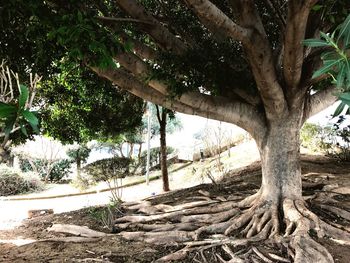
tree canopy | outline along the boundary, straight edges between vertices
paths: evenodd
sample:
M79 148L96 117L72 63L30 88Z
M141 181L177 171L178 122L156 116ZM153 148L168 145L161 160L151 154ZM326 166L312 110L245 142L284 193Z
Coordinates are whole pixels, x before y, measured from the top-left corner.
M243 236L248 243L274 237L277 241L282 235L295 262L333 262L332 255L312 238L316 235L320 238L329 235L349 242L350 236L348 232L339 230L323 221L309 209L302 196L302 185L300 163L300 129L305 120L334 103L339 96L347 103L350 79L349 69L350 5L349 0L265 0L261 1L245 0L185 0L163 1L153 0L43 1L31 0L27 1L11 0L1 4L0 21L2 36L0 43L0 56L24 71L32 70L44 76L51 76L57 69L52 61L58 61L63 58L93 71L98 75L112 82L114 86L168 109L236 124L250 133L257 143L261 159L262 173L261 187L257 193L229 207L225 207L226 203L218 205L214 208L198 208L201 214L215 210L214 214L194 217L196 231L190 234L174 231L172 236L166 231L156 233L166 243L186 241L192 238L199 239L203 233L214 239L213 234ZM118 222L138 223L152 222L154 217L136 215L118 219ZM183 257L186 253L167 256L167 261ZM183 230L184 224L174 224L172 230ZM230 244L230 239L223 239L220 244ZM210 218L210 226L204 224L206 216ZM137 237L147 239L148 235L138 233ZM180 215L191 214L194 210L186 210Z
M42 125L44 132L60 140L64 143L85 143L91 140L95 140L104 141L114 139L123 133L134 131L138 126L142 125L142 117L144 110L144 105L143 101L136 97L121 90L114 88L111 83L105 80L97 78L93 73L83 68L74 68L68 72L64 71L61 75L54 76L44 83L39 91L41 102L43 106L42 115Z

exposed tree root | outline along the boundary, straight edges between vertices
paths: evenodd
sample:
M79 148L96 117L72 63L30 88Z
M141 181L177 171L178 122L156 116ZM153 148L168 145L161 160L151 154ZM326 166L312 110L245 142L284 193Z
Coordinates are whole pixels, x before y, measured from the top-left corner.
M108 236L108 234L101 232L92 230L87 227L75 225L59 224L55 224L53 225L47 229L48 231L64 233L68 233L73 235L91 238L103 237Z
M331 237L345 244L350 244L350 233L328 224L319 219L319 217L308 209L304 200L297 200L287 199L281 200L279 204L269 201L263 200L258 191L256 194L240 201L223 201L213 200L194 202L188 204L174 206L158 204L151 209L143 209L147 207L152 207L150 203L133 204L129 209L140 214L127 215L116 220L116 228L121 231L119 235L129 240L143 241L155 244L175 244L184 246L183 248L158 260L157 262L167 262L184 259L189 253L197 255L192 260L199 262L246 262L244 258L249 258L249 262L328 262L333 262L333 258L326 248L313 239ZM285 254L279 255L262 250L257 247L265 240L269 240L269 244L283 244L285 248ZM336 214L349 221L350 212L327 204L322 204L321 208ZM237 247L250 244L251 248L243 254L234 251Z

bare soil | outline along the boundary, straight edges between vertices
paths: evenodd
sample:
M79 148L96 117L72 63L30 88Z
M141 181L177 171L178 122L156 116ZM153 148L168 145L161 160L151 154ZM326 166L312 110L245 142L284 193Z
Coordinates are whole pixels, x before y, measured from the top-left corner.
M101 238L95 242L80 243L49 241L39 241L45 239L69 236L65 234L49 232L46 229L54 224L71 224L85 226L95 230L110 233L109 229L103 228L102 224L92 217L91 208L66 213L42 216L24 221L24 225L12 230L0 231L0 240L32 239L37 241L30 244L19 246L10 243L0 244L0 262L152 262L181 248L180 244L173 243L166 245L158 245L135 241L126 241L116 234ZM302 156L303 186L304 196L312 197L316 193L323 192L332 194L333 199L338 201L334 206L350 212L350 164L321 156ZM256 192L260 185L261 175L259 161L251 165L233 171L218 184L205 184L160 195L149 199L152 205L165 204L174 206L196 201L208 195L212 198L216 196L247 196ZM309 208L324 221L330 224L339 226L344 230L350 232L350 220L324 209L319 205L309 202ZM329 237L317 241L327 248L332 255L335 262L344 263L350 262L350 246L340 244L333 241ZM252 245L266 254L271 252L284 258L286 254L285 247L267 242L260 242ZM203 262L203 257L195 251L179 262ZM205 253L219 253L225 259L225 252L221 249L216 248ZM249 250L252 244L236 247L236 252L240 250L244 252ZM264 262L260 259L247 257L245 262ZM271 262L281 262L270 258ZM210 255L206 255L206 259L210 260Z

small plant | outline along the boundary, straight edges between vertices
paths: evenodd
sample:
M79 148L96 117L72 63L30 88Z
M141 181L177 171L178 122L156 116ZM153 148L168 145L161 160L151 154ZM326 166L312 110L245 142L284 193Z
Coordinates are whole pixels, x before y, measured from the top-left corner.
M0 196L6 196L20 194L41 190L43 189L43 185L39 178L37 174L31 173L22 173L20 170L9 167L7 165L1 164L0 167Z
M111 201L110 203L105 206L97 207L93 207L89 208L89 212L90 216L103 225L103 227L109 229L111 233L115 233L115 220L117 217L117 215L121 213L120 206L121 206L121 202L117 202Z
M122 181L129 173L129 167L132 162L132 160L128 158L118 157L112 157L114 158L100 160L86 166L85 167L85 171L92 176L93 181L98 182L102 181L107 184L112 196L112 202L117 203L121 202L122 197L123 185Z

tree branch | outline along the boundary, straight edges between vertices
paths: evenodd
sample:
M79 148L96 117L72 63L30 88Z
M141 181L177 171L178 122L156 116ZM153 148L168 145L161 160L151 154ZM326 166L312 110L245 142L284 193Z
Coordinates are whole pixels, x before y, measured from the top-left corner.
M121 40L125 43L129 41L132 43L132 48L135 53L139 56L143 58L143 59L152 60L156 59L158 57L157 52L157 51L143 43L133 38L125 33L118 33Z
M213 4L207 0L184 0L188 5L195 13L199 17L203 19L208 22L210 22L213 24L213 28L220 28L222 32L224 32L228 36L235 40L243 42L247 41L252 31L246 28L241 27L235 23ZM207 29L211 29L210 27Z
M183 94L178 100L177 98L169 99L166 95L151 87L142 83L132 75L120 69L101 69L94 67L90 68L100 76L110 80L119 87L135 95L153 103L175 111L187 114L202 116L203 117L236 124L249 132L258 141L260 141L262 135L266 129L264 119L254 107L240 102L227 102L217 98L194 92Z
M284 47L283 66L284 78L289 90L290 95L293 93L292 90L297 88L300 83L303 63L304 57L304 48L301 42L305 37L305 35L309 14L312 7L316 1L314 0L309 0L305 1L301 0L294 0L292 1L288 1L288 10L286 31L285 36Z
M140 4L134 0L116 0L117 4L128 14L135 19L143 21L148 21L153 26L146 25L141 28L150 35L161 48L165 50L172 51L176 54L183 54L187 47L184 42L175 36L157 20Z
M277 20L282 30L283 29L284 29L286 25L286 22L284 17L281 12L279 8L273 0L265 0L266 3L270 8Z
M277 74L274 63L274 58L271 47L259 14L253 0L240 0L236 1L232 0L231 5L236 13L237 19L241 25L254 31L253 32L246 42L242 42L245 51L253 73L259 91L265 108L266 114L268 119L279 118L287 111L287 106L283 90L278 81Z
M306 109L304 116L304 120L306 120L316 114L320 112L330 106L338 100L338 99L335 95L336 89L334 86L330 86L332 87L327 88L316 93L310 96L309 97L309 101L307 102Z
M142 24L153 25L151 22L147 21L139 20L140 19L126 18L121 18L109 17L99 16L95 18L102 21L114 22L119 23L127 22L128 23L138 23Z

